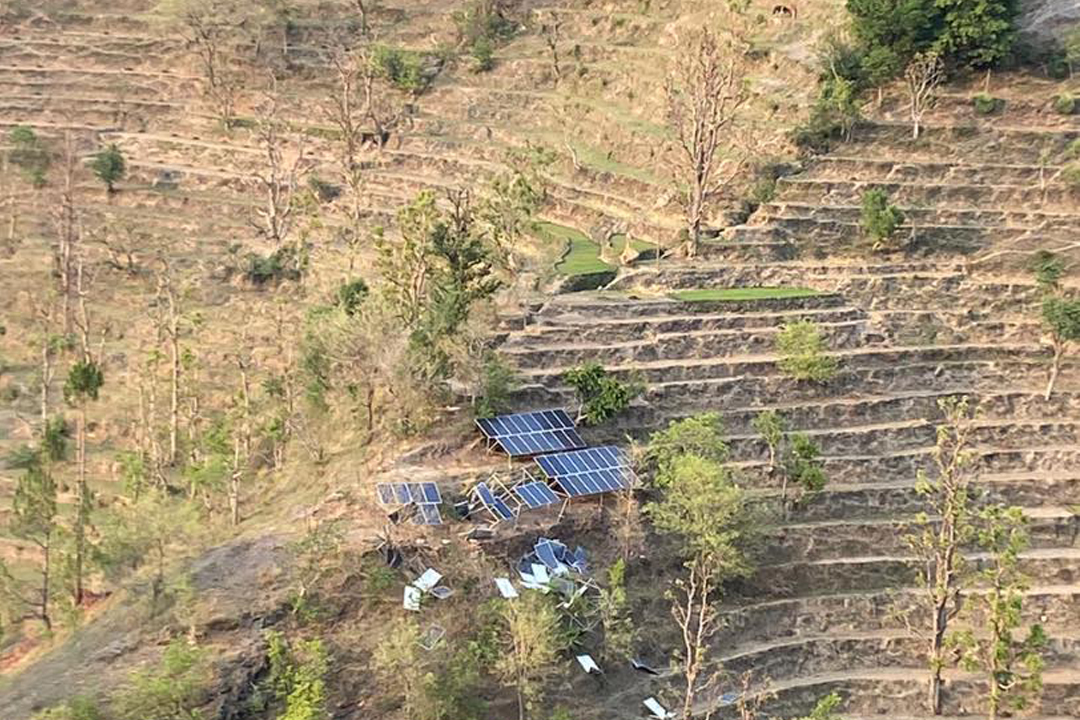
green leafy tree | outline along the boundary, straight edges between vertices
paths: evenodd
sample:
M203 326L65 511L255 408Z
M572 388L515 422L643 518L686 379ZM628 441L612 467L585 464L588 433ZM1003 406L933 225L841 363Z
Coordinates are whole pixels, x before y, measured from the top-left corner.
M1067 31L1063 39L1063 47L1065 54L1065 59L1068 66L1070 78L1075 72L1076 65L1080 62L1080 24Z
M942 29L936 40L936 47L958 62L973 68L984 68L996 65L1009 56L1016 40L1016 19L1019 13L1018 0L934 0L936 7L941 14Z
M14 576L4 562L0 559L0 588L9 603L21 608L29 608L33 615L42 621L48 631L52 628L51 604L54 579L53 565L57 542L61 534L57 506L57 487L48 467L34 462L17 481L13 498L8 529L13 537L30 543L38 549L38 560L36 589L27 591L23 583Z
M1057 296L1048 296L1043 300L1042 311L1043 321L1050 333L1053 350L1053 356L1047 388L1045 394L1046 400L1051 397L1060 371L1061 363L1068 345L1080 341L1080 299Z
M895 206L889 203L888 193L879 188L873 188L863 193L860 220L862 230L871 241L874 251L893 247L891 241L904 219L903 213Z
M685 559L686 575L678 580L671 594L672 612L683 640L680 668L684 681L682 720L691 720L695 700L712 685L714 678L707 677L710 641L721 625L716 606L720 589L726 580L747 575L752 571L746 552L749 522L743 493L733 481L729 470L719 463L694 455L684 455L675 459L671 465L669 481L660 499L646 506L646 512L659 533L675 536L680 544L680 554Z
M377 674L390 687L394 688L402 703L402 708L406 717L419 717L425 706L426 700L424 691L427 674L427 659L420 644L421 632L415 618L397 618L389 624L384 635L376 646L372 655L372 663Z
M787 430L786 421L774 410L766 410L758 414L752 421L753 428L762 438L766 443L768 450L768 470L771 475L777 468Z
M25 126L15 126L8 133L8 141L11 147L7 155L12 165L19 169L25 179L35 188L41 188L46 184L47 176L52 160L51 153L32 128Z
M987 677L987 712L989 720L995 720L1003 709L1022 712L1042 691L1043 654L1049 640L1041 625L1033 624L1022 639L1013 635L1021 628L1024 596L1029 583L1020 569L1020 554L1030 545L1022 508L997 505L986 508L979 514L978 546L989 555L989 560L980 574L988 587L985 592L975 594L970 602L972 606L972 626L987 630L985 634L968 630L958 634L954 640L961 651L963 665L970 670L981 670Z
M335 294L335 303L346 315L355 316L369 294L368 284L361 278L357 278L340 284Z
M558 611L552 598L538 592L526 591L519 598L501 604L499 610L503 642L502 652L495 660L493 667L494 675L505 685L512 686L516 691L519 720L534 716L545 695L545 684L559 672L559 655L567 648L567 639L562 629Z
M477 213L477 220L499 263L512 272L518 269L518 261L515 253L517 244L532 226L534 217L546 200L547 196L545 184L539 170L551 160L542 152L512 154L508 159L513 169L498 175L492 180L480 202Z
M496 351L488 351L483 354L479 369L478 391L473 398L473 408L475 416L479 418L491 417L508 411L510 407L511 395L516 385L516 375L512 367Z
M790 436L788 450L784 459L784 485L782 489L782 500L787 508L787 487L788 477L798 489L798 495L791 501L795 504L802 503L825 488L827 480L820 458L820 447L805 433L795 433Z
M578 421L583 420L590 425L598 425L612 418L628 408L633 399L642 392L642 387L636 383L624 383L604 369L598 362L588 362L564 372L563 380L576 390L579 402Z
M856 39L866 51L864 58L872 54L878 56L871 62L880 68L892 70L893 75L886 75L883 71L877 79L890 79L903 68L915 53L928 47L936 38L941 26L940 14L935 5L935 0L847 0L846 6L852 21L852 32Z
M329 657L322 640L318 638L289 642L282 633L271 631L267 637L270 666L270 682L280 713L276 717L280 720L328 720L329 716L326 707L326 679L329 669Z
M90 166L95 175L105 184L108 193L115 193L115 184L125 177L126 169L126 162L122 152L116 144L111 144L93 156Z
M785 324L778 335L776 343L777 352L780 357L778 364L781 370L797 380L825 383L834 377L838 368L838 361L826 354L826 342L820 327L808 319Z
M928 687L928 710L936 715L941 713L942 672L945 666L949 627L959 612L961 593L970 581L970 573L961 550L974 539L970 490L973 456L970 446L974 415L966 398L948 398L938 401L945 420L936 428L936 443L933 455L935 469L932 475L919 470L916 489L928 510L918 515L915 530L905 538L913 553L921 587L917 612L928 615L929 632L923 638L926 644L926 659L931 675Z
M606 585L600 589L599 610L604 633L604 643L603 647L604 657L610 661L624 661L632 657L637 634L630 611L626 590L626 562L620 558L608 569Z
M731 455L723 435L723 426L719 413L709 412L670 422L668 427L651 435L645 455L646 460L653 469L653 485L663 488L672 482L675 463L686 456L695 456L720 465L728 461Z
M156 667L134 672L120 693L115 704L120 720L202 720L203 716L197 709L205 700L212 678L212 672L203 650L181 638L175 638L169 643Z

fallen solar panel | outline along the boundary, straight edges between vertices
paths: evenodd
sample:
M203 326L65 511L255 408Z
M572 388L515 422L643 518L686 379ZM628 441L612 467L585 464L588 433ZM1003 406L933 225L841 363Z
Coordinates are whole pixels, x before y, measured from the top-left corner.
M675 713L672 712L663 707L654 697L648 697L643 703L654 717L658 720L667 720L675 717Z
M496 523L501 521L512 520L517 517L519 508L515 508L508 504L505 499L497 496L485 482L479 482L474 489L474 493L479 503L494 519Z
M542 537L537 540L532 551L524 556L519 562L519 570L528 573L535 564L539 564L556 575L563 576L574 572L580 575L587 575L588 567L585 549L578 546L572 553L566 545L557 540Z
M476 419L476 423L490 445L498 447L512 457L523 457L582 448L586 446L569 415L562 408Z

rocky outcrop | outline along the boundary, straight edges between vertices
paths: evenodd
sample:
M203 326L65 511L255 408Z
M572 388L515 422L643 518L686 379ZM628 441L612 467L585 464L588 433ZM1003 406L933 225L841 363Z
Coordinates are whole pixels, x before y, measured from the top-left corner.
M1080 22L1080 0L1022 0L1021 7L1020 27L1025 34L1041 39L1054 38L1061 38L1067 30Z

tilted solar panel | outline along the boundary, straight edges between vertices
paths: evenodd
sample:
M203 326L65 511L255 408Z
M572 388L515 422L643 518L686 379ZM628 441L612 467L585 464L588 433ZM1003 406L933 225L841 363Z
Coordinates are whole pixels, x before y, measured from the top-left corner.
M434 504L422 504L417 506L417 512L413 519L414 523L420 525L442 525L442 520L438 505Z
M546 483L541 481L535 481L514 488L514 491L529 508L538 508L558 502L558 498Z
M422 483L380 483L376 485L377 498L379 503L386 506L401 505L412 503L419 505L436 505L441 504L441 496L437 484L432 482Z
M477 484L475 491L482 504L500 520L510 520L516 518L516 513L501 499L495 496L489 487L483 482Z
M512 457L535 455L554 452L558 452L585 447L585 444L576 429L573 421L565 411L560 409L554 409L477 419L477 425L488 440L496 444Z
M567 496L572 497L596 494L614 491L632 486L635 480L628 456L618 448L613 446L598 447L537 457L535 461L543 471L547 477L555 481Z

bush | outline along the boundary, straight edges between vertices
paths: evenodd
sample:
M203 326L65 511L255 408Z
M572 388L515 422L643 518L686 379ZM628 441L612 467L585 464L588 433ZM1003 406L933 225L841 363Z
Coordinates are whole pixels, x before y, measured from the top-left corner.
M863 231L873 243L874 249L880 249L888 244L900 226L904 219L902 212L890 203L887 193L878 187L865 192L862 199L860 223Z
M613 417L627 408L634 397L641 393L642 389L637 383L624 384L610 374L598 363L590 362L567 371L563 377L564 381L576 390L580 404L579 417L589 425L597 425Z
M399 89L414 95L420 95L430 86L438 72L438 65L432 62L433 57L414 51L380 46L375 49L373 60L381 75Z
M480 391L474 402L474 414L479 418L491 417L507 411L510 405L510 398L515 386L515 375L513 370L497 352L490 351L485 353L481 370L480 385Z
M77 696L62 704L34 715L32 720L106 720L106 716L100 709L96 701L88 697Z
M40 188L46 184L46 176L51 164L51 157L47 149L31 127L17 126L11 129L8 134L8 141L12 147L9 151L9 158L12 164L20 169L26 180L30 182L33 187Z
M1065 93L1055 96L1053 106L1055 111L1062 115L1071 115L1075 113L1076 109L1076 100L1070 93Z
M1061 180L1072 189L1080 189L1080 163L1075 163L1075 162L1066 166L1061 172Z
M212 679L212 673L209 668L203 651L177 637L167 646L158 667L134 672L129 684L122 692L117 703L120 720L190 720L196 717L195 709L202 701Z
M360 309L368 295L369 289L365 281L360 277L350 281L344 282L339 286L335 294L335 305L341 309L348 316L354 316Z
M288 247L279 249L266 256L250 253L247 257L247 266L244 272L244 276L247 281L257 286L262 286L269 283L288 280L295 281L301 279L304 260L298 259L295 248Z
M494 66L494 47L491 41L487 38L481 37L474 42L471 48L471 54L474 61L474 72L486 72L491 70Z
M825 341L820 328L812 322L804 320L784 325L777 338L776 349L780 357L779 368L795 379L823 383L834 377L838 368L837 360L825 354L826 350Z
M1055 253L1045 250L1039 250L1030 263L1031 270L1040 286L1044 289L1052 289L1057 287L1065 272L1065 265L1063 260Z
M333 201L340 197L342 190L340 186L326 181L315 175L309 177L308 184L311 191L321 203L328 203Z
M95 175L105 184L107 190L110 194L115 191L115 183L122 179L126 172L126 163L123 155L117 145L111 144L96 154L91 161L90 166Z
M504 41L512 37L516 29L515 23L506 16L503 0L469 0L464 9L453 13L452 17L457 29L459 44L472 48L481 39L488 41L492 46L498 42Z
M990 115L997 111L1004 103L998 99L991 96L985 93L979 93L972 98L973 106L977 114L982 115Z
M859 84L856 79L834 76L823 80L817 100L811 110L810 116L806 123L794 129L792 136L793 143L802 150L820 153L827 152L833 141L841 139L850 139L851 133L861 120L861 108L858 99Z

